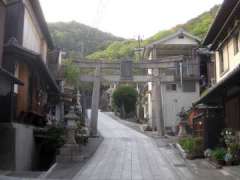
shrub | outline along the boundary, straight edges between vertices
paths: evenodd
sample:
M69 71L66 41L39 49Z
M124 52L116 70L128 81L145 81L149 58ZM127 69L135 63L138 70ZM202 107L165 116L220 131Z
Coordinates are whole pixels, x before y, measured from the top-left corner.
M113 96L113 103L116 109L115 110L122 113L122 109L123 110L128 114L134 112L135 112L137 99L138 93L132 86L124 85L119 87L114 91Z
M78 66L77 66L70 60L66 60L64 63L65 66L64 71L64 77L68 84L74 86L74 87L78 87L79 85L80 70L79 70Z
M211 156L214 160L219 161L224 161L225 156L227 152L226 153L226 149L222 148L216 148L216 149L212 151L212 155Z
M203 152L203 139L199 137L186 137L188 138L184 138L180 139L179 143L186 152L194 156L202 156Z
M64 129L59 127L50 127L46 132L46 138L43 142L43 144L42 144L45 151L49 151L49 152L53 151L57 152L59 149L60 148L64 145L65 141L64 136L65 132L64 134Z

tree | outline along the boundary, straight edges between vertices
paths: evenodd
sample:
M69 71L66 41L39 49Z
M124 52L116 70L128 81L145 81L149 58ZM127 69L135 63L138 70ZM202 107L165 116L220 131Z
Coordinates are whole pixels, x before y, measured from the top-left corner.
M123 86L120 86L114 91L113 96L113 103L116 111L119 112L121 117L124 118L126 117L126 114L134 113L136 110L136 105L138 94L134 87L126 85L121 85Z
M78 88L79 84L80 71L78 66L77 66L70 60L66 60L64 63L65 66L64 71L64 77L67 83L70 85L75 86L73 87Z

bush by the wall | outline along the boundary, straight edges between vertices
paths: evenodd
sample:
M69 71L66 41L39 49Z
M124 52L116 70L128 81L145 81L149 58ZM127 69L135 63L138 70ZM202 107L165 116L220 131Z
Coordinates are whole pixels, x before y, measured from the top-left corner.
M114 91L113 96L113 103L116 111L119 112L120 112L121 115L126 114L132 113L135 112L136 108L136 105L138 93L135 89L134 87L126 85L121 85L123 86L120 86Z

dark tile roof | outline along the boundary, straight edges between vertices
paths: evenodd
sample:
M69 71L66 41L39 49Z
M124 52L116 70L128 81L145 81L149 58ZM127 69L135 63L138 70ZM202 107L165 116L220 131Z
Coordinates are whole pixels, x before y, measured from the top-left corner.
M238 84L239 84L240 68L240 64L239 66L235 68L232 72L230 72L228 76L215 85L209 89L207 91L195 104L202 104L200 103L207 104L217 104L222 101L222 98L219 97L223 97L223 96L226 91L226 89L229 89L234 86Z
M12 74L6 70L0 67L0 75L5 77L13 81L15 84L24 85L24 83L18 79Z
M15 55L19 58L16 60L22 61L20 60L24 61L29 64L33 67L37 68L36 69L46 81L46 82L49 86L51 91L58 93L60 92L59 88L56 81L53 77L51 73L49 71L47 67L44 63L40 55L19 45L15 44L14 41L12 41L7 44L4 49L4 54L8 54Z
M224 1L215 18L203 42L203 45L206 46L211 45L209 44L218 43L214 41L216 41L216 38L220 38L220 34L221 35L223 36L227 34L227 29L223 29L224 27L228 28L229 27L229 23L233 23L232 20L237 17L239 18L240 14L239 10L240 8L240 0L224 0ZM234 10L235 12L232 11Z

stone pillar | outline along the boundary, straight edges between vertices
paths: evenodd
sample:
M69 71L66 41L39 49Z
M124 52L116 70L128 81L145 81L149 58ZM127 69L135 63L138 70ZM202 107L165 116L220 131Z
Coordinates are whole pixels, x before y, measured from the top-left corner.
M153 94L156 92L153 93L153 84L152 82L152 87L151 85L152 89L151 89L152 93L149 95L150 97L149 96L151 103L149 106L149 110L151 111L151 114L149 114L150 122L151 120L150 125L154 131L157 127L156 124L156 120L154 110L154 105L153 107L154 103L154 102L153 95L154 95L155 98L156 95Z
M101 69L99 65L98 67L96 67L94 83L93 88L92 99L91 112L90 129L90 135L92 136L96 136L98 135L97 130L98 113L99 105L100 91L101 79L100 74L101 76Z
M164 122L163 118L162 101L161 87L160 76L159 69L153 69L153 77L152 94L152 111L153 123L155 120L156 124L159 137L160 136L164 136L165 132L164 131Z
M60 101L56 106L55 110L55 114L57 122L58 123L63 124L64 122L64 103L62 98L61 97ZM64 92L64 81L60 81L59 85L61 94L65 93Z

